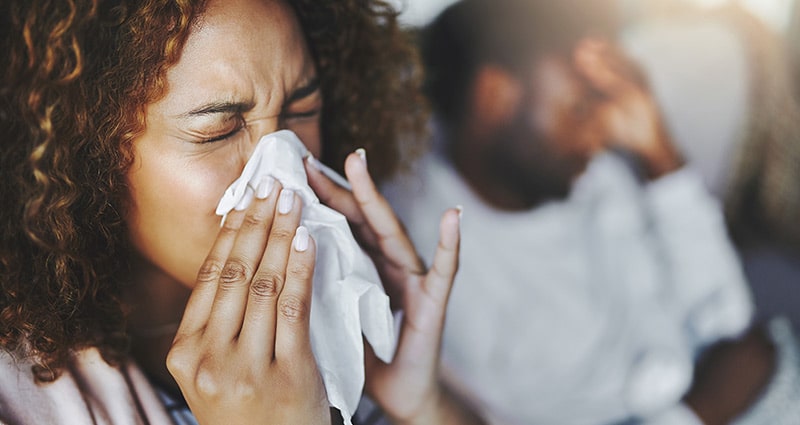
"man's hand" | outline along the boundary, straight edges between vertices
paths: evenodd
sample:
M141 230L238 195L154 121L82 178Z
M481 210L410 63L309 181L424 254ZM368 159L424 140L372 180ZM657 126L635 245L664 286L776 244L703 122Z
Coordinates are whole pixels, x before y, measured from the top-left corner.
M772 377L775 365L775 349L761 329L755 329L740 340L720 343L710 349L703 359L699 362L692 387L684 400L706 425L720 425L727 424L747 410L757 399Z
M683 164L683 160L673 145L664 125L658 106L646 85L644 77L636 66L618 50L606 42L593 39L586 39L579 44L575 51L574 59L575 67L579 73L598 94L602 100L596 110L596 118L599 122L598 127L604 130L608 147L617 147L633 153L641 160L649 178L654 179L680 168Z

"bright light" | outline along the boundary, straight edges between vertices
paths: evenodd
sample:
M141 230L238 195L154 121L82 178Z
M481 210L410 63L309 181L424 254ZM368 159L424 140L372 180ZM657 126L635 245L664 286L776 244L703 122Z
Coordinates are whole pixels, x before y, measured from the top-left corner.
M692 2L704 7L715 7L729 2L729 0L692 0Z
M690 0L694 3L706 7L713 7L722 5L726 3L732 3L737 2L749 10L755 15L762 19L769 25L778 30L782 31L786 29L790 23L792 10L795 0Z
M448 6L457 0L406 0L399 3L403 6L403 11L400 16L400 22L406 25L420 27L428 24L442 11Z
M795 0L740 0L743 4L755 14L771 25L778 29L782 30L788 27L791 17L792 7Z
M780 31L786 30L790 22L793 5L800 0L672 0L676 1L687 1L703 7L714 7L730 3L738 2L764 21L769 25ZM390 0L390 2L401 7L403 11L400 17L403 24L414 26L425 25L447 6L457 0ZM628 2L633 3L640 0L618 0L623 3Z

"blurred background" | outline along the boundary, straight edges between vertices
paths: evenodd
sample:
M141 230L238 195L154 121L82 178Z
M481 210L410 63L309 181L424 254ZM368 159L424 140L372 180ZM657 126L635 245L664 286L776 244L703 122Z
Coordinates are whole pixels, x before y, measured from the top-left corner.
M655 394L650 401L671 399L663 390L684 378L693 385L682 400L707 424L800 424L800 354L800 337L777 330L781 325L800 334L800 0L574 0L464 1L453 7L455 0L390 0L401 7L401 23L419 37L433 119L433 152L425 158L403 191L388 196L420 247L435 247L437 230L421 218L466 199L460 270L450 302L443 346L445 378L466 398L484 407L496 424L605 424L629 416L652 421L626 424L697 424L670 416L681 411L644 408L616 416L615 405L637 406L642 394ZM616 210L608 217L621 217L619 227L606 233L572 220L582 207L573 196L558 204L537 204L523 215L503 215L504 198L493 196L521 182L543 182L537 190L573 171L562 155L548 155L547 146L581 147L582 136L604 134L590 124L596 99L619 99L612 90L585 90L584 84L605 70L636 82L652 102L638 105L621 128L634 129L652 112L703 197L664 206L664 215L647 215L648 231L709 205L714 221L689 217L652 240L677 238L675 243L649 245L650 238L629 246L623 232L636 221ZM651 330L622 342L621 333L596 338L593 350L585 349L597 323L609 323L608 329L628 329L628 324L656 323L652 329L665 329L711 315L696 313L659 320L654 309L642 308L639 314L619 314L628 306L642 307L647 300L634 298L644 280L635 268L651 259L660 273L655 281L683 295L702 292L703 284L720 285L692 309L712 311L731 323L752 319L752 333L728 334L692 353L693 367L680 371L663 350L670 342L647 339L668 334ZM586 44L571 45L565 56L562 44L582 23L580 39L613 44L609 62L586 60ZM538 44L550 49L531 74L516 62L535 55ZM559 117L557 132L525 132L541 122L528 117ZM628 251L606 268L597 252L581 254L586 246L603 246L611 256ZM753 300L754 314L732 308L739 287ZM714 251L734 253L732 263L714 262ZM591 167L575 187L600 180ZM778 394L774 382L786 382L794 395ZM633 275L630 291L611 292ZM712 223L725 223L719 234L708 232ZM698 272L698 280L688 279L684 271ZM604 276L607 270L621 271L619 276ZM602 192L597 199L619 200ZM605 311L603 298L616 307ZM689 339L700 333L690 325ZM621 396L609 388L627 388ZM622 140L616 133L604 142ZM689 253L707 243L710 249ZM684 265L671 256L688 259Z
M450 302L442 355L446 379L468 399L484 406L502 424L554 423L592 425L636 418L658 424L698 423L674 418L682 408L672 400L677 393L706 424L759 424L798 424L800 376L800 361L784 353L785 346L800 352L800 339L774 330L783 325L800 335L800 0L520 0L516 1L388 0L402 9L401 24L419 38L428 98L433 110L433 152L419 164L418 183L388 196L420 247L436 246L436 230L421 218L466 199L460 272ZM623 98L620 81L634 83L650 102L624 105L629 119L619 126L634 132L656 115L658 134L668 141L701 197L663 205L663 215L640 209L649 230L670 229L632 244L624 230L636 227L617 197L598 192L596 197L617 204L608 217L623 217L613 230L572 220L581 209L580 190L603 179L591 165L574 186L578 195L554 204L526 202L574 174L574 166L562 158L576 159L585 137L601 137L608 151L623 147L624 132L604 136L597 104L610 105ZM665 336L672 325L690 323L687 340L699 335L714 314L716 324L754 320L752 333L717 335L689 349L694 365L683 371L667 358L683 349L660 351L672 343L648 339ZM657 310L664 296L649 310L646 297L636 298L647 279L635 270L651 259L660 272L654 282L674 290L677 298L703 292L710 296L688 308L689 316L659 319ZM598 322L615 331L654 322L646 337L594 334ZM772 370L777 382L791 382L795 396L772 395ZM734 301L749 289L755 306L753 317ZM731 263L714 262L714 252L734 253ZM604 257L586 246L622 256L603 265ZM647 155L627 149L635 169ZM647 187L647 196L664 188L664 179ZM669 400L670 409L647 404L655 400ZM591 46L606 45L607 49L592 57ZM630 276L635 285L614 293ZM554 155L555 146L568 146L575 149ZM740 392L732 397L718 397L730 388ZM533 72L523 61L537 58ZM633 305L640 313L620 314ZM702 218L703 205L709 206L707 220ZM604 299L616 307L603 310ZM749 376L741 371L768 371ZM503 207L522 215L506 215ZM597 207L591 216L604 216Z
M754 140L751 152L764 151L769 143L758 140L779 139L795 139L794 106L800 98L800 0L607 0L618 6L617 15L623 29L620 42L627 52L643 69L677 145L695 169L700 172L709 190L730 209L742 210L746 200L731 200L736 180L735 151L740 150L747 139ZM774 249L771 235L760 239L769 242L740 244L742 259L762 319L785 314L800 329L800 260L795 246L787 256L784 249ZM402 7L401 22L411 30L424 27L456 0L393 0ZM800 234L798 221L787 223L785 219L773 233ZM796 173L796 166L784 160L783 164L765 163L763 169L784 169L775 173ZM796 197L796 189L783 187L784 194L775 194L773 198ZM750 22L739 14L730 14L730 9L743 10L753 18ZM784 149L793 143L783 141ZM768 186L762 192L773 191Z
M777 30L788 34L789 27L793 27L793 34L797 35L798 11L795 5L797 0L619 0L621 7L632 17L645 13L653 7L662 7L666 4L682 4L706 8L719 6L728 3L739 3ZM446 7L454 2L454 0L405 0L405 9L401 17L404 23L410 26L418 26L425 25Z
M738 4L750 12L778 34L786 43L790 60L794 63L796 75L800 76L800 1L796 0L617 0L622 14L628 22L634 22L641 19L646 19L672 8L686 8L709 9L732 4ZM400 18L403 23L411 27L419 27L428 24L432 19L455 0L394 0L402 5L404 11Z

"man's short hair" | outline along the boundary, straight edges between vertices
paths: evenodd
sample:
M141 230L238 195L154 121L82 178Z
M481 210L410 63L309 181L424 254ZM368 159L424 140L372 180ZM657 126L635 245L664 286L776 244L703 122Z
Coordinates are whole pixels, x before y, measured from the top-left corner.
M471 95L470 90L475 74L482 64L495 64L516 73L526 70L535 63L535 59L545 54L568 53L578 40L588 35L613 36L617 27L616 14L613 0L462 0L445 9L422 33L421 43L422 57L426 70L425 91L441 123L447 127L457 127L461 125Z

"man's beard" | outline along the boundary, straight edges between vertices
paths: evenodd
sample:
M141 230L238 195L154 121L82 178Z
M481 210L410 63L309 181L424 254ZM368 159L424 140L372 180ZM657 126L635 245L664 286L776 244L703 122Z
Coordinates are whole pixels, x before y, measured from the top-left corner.
M558 154L552 146L553 142L545 138L545 136L531 128L530 124L520 116L513 123L495 132L494 140L486 146L491 146L486 152L489 169L496 182L515 194L522 203L532 207L545 201L565 199L569 194L575 177L581 173L586 165L586 160Z

